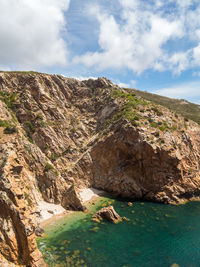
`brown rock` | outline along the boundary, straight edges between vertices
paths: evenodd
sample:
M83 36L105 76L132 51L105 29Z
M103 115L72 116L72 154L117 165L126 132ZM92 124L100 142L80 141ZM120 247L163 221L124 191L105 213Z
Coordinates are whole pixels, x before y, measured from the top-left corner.
M114 207L112 206L108 206L110 207L105 207L99 210L94 216L94 218L98 218L96 219L102 218L114 223L115 223L119 222L122 218L118 215L114 209Z
M72 185L72 186L67 189L63 197L62 204L62 206L66 208L67 209L78 210L85 211L86 209L86 208L82 203L80 199L80 197L78 191L76 187Z
M44 230L38 225L35 230L36 237L37 236L42 236L44 232Z

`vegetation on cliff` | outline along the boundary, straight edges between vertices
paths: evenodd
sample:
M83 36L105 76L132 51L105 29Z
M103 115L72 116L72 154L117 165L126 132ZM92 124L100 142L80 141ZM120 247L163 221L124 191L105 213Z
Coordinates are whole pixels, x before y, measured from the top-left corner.
M200 141L199 136L200 128L197 123L179 114L177 107L176 112L156 103L148 100L146 95L142 98L138 91L120 88L105 78L94 80L79 81L58 75L52 75L28 72L0 72L0 166L2 203L0 213L0 245L2 262L9 261L16 264L36 266L43 266L42 258L35 241L35 231L38 227L40 211L38 203L44 200L48 202L62 205L65 209L84 210L84 206L79 197L78 188L88 187L92 186L125 197L169 203L178 203L200 195L199 163L200 159Z

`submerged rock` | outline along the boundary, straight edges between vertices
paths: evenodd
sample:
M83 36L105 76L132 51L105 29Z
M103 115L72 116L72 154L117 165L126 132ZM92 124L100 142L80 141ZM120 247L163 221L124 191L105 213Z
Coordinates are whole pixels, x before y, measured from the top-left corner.
M115 211L113 206L107 206L109 207L105 207L101 209L95 214L93 218L101 219L102 218L114 223L115 223L119 222L122 218L118 215L116 211Z

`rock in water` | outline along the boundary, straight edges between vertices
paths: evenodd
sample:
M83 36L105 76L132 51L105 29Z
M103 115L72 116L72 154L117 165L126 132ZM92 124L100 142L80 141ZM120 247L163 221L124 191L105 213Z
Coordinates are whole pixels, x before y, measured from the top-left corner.
M115 211L113 206L107 206L109 207L105 207L101 209L95 214L94 218L100 219L102 218L114 223L115 223L119 222L122 218L118 215L116 211Z

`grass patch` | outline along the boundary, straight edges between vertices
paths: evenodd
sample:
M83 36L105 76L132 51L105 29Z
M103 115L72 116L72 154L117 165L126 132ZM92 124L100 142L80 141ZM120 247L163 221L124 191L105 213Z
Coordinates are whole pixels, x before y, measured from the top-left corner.
M10 134L17 133L17 131L18 131L16 126L14 125L13 124L11 121L5 120L0 120L0 127L4 127L5 128L3 132L5 134Z
M71 130L72 133L76 133L77 129L76 131L76 128L73 127Z
M168 128L167 127L163 125L158 128L162 131L164 131Z
M0 97L2 101L6 104L9 109L11 109L15 106L17 94L15 93L4 92L0 91Z
M128 101L127 105L132 106L135 108L136 108L138 104L143 105L148 105L148 103L144 101L145 100L139 98L133 94L133 93L129 91L130 92L124 92L120 90L113 90L112 92L112 96L115 98L121 98L126 100L127 101Z
M54 161L60 157L60 155L53 153L52 153L50 157L51 161Z
M31 153L31 149L30 146L29 146L25 144L24 145L24 149L30 154Z
M0 120L0 127L7 127L11 126L11 122L7 120Z
M45 167L44 171L47 172L51 170L53 170L56 176L60 175L59 174L57 170L55 169L53 165L47 162L45 166Z
M50 170L53 170L54 168L52 164L51 166L51 164L47 162L45 166L45 167L44 171L47 172Z
M34 133L35 131L35 126L31 123L33 122L28 121L30 122L26 122L25 125L31 133Z
M186 120L190 119L200 124L200 105L188 102L189 101L183 101L183 99L174 99L158 95L150 93L144 91L140 91L135 89L131 89L132 93L133 93L137 96L139 96L149 101L153 101L152 102L163 106L175 112L175 117L178 118L178 114L179 114L186 118Z
M157 128L158 125L156 124L158 123L152 122L150 123L151 127L156 128Z

